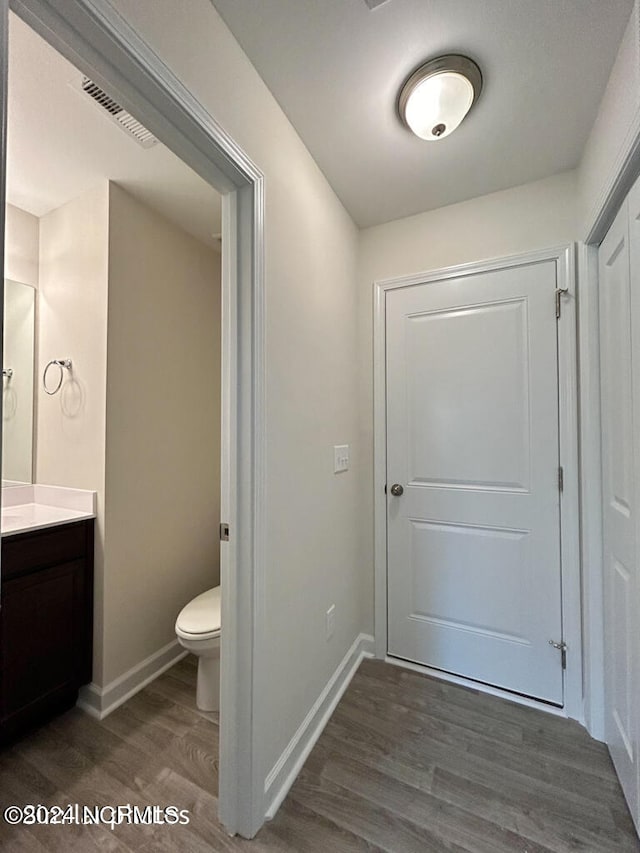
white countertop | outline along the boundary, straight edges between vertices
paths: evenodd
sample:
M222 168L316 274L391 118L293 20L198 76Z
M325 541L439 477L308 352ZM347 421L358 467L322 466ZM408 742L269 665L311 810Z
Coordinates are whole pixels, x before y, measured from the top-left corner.
M34 484L2 489L1 533L3 537L34 530L46 528L95 517L96 513L96 492L69 488Z

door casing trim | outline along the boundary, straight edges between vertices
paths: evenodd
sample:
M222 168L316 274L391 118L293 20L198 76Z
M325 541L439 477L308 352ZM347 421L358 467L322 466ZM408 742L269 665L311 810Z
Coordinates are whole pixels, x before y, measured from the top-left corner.
M560 713L584 723L584 711L582 681L582 623L580 553L578 439L578 367L577 363L575 245L571 244L543 250L466 264L374 282L374 487L375 651L378 658L387 659L387 524L385 486L386 480L386 293L392 290L549 261L556 262L557 286L568 290L562 301L562 315L558 325L558 358L560 463L564 469L564 487L561 497L560 533L561 537L561 574L563 635L568 648L567 665L564 675L564 707ZM549 711L546 703L528 699L522 703ZM518 703L520 697L507 691L497 693ZM474 689L482 690L482 684L468 682Z

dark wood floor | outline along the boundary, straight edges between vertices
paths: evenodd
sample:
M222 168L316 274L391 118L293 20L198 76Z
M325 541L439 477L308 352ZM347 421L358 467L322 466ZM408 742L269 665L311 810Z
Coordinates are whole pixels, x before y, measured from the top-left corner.
M605 748L573 723L375 661L364 661L274 821L265 826L253 843L227 837L216 820L217 762L217 725L215 717L195 710L195 660L188 657L100 723L75 709L0 754L0 808L27 803L109 805L173 805L190 810L190 825L174 827L121 826L116 828L59 826L10 827L0 819L0 848L4 851L146 853L237 851L292 853L352 853L356 851L504 853L640 851L640 847Z

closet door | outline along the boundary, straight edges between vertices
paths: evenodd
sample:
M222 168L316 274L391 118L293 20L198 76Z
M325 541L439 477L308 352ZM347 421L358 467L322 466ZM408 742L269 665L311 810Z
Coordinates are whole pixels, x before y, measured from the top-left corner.
M628 204L626 199L599 250L600 331L602 404L603 501L605 620L605 671L606 685L605 716L606 740L631 811L637 817L638 789L636 697L634 674L637 638L636 513L634 447L634 408L632 358L631 290ZM636 395L635 408L640 410L640 392ZM635 326L640 322L638 311Z
M640 180L638 178L628 197L628 217L630 260L630 281L632 328L632 347L633 361L632 372L634 393L633 406L634 438L635 457L634 478L636 500L635 505L640 508ZM636 761L635 802L629 799L630 808L637 827L640 833L640 571L636 570L636 588L631 606L632 612L631 640L633 679L631 703L636 726L633 745ZM636 513L636 543L640 543L640 513Z
M562 589L561 585L557 328L554 295L557 284L556 262L544 261L494 269L392 290L386 296L386 320L388 637L388 655L563 706L563 658L548 640L562 637Z

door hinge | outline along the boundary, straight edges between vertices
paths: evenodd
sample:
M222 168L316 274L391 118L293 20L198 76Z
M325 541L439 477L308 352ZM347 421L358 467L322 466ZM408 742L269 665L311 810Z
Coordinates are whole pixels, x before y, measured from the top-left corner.
M561 314L561 300L562 296L568 294L568 288L557 288L555 291L555 302L556 318L560 320Z
M565 642L557 642L553 640L549 640L549 644L561 652L561 661L562 669L566 671L567 660L566 658L567 646Z
M229 541L229 523L220 523L220 541Z
M560 492L562 492L564 487L564 476L563 467L559 465L558 472L558 487Z

